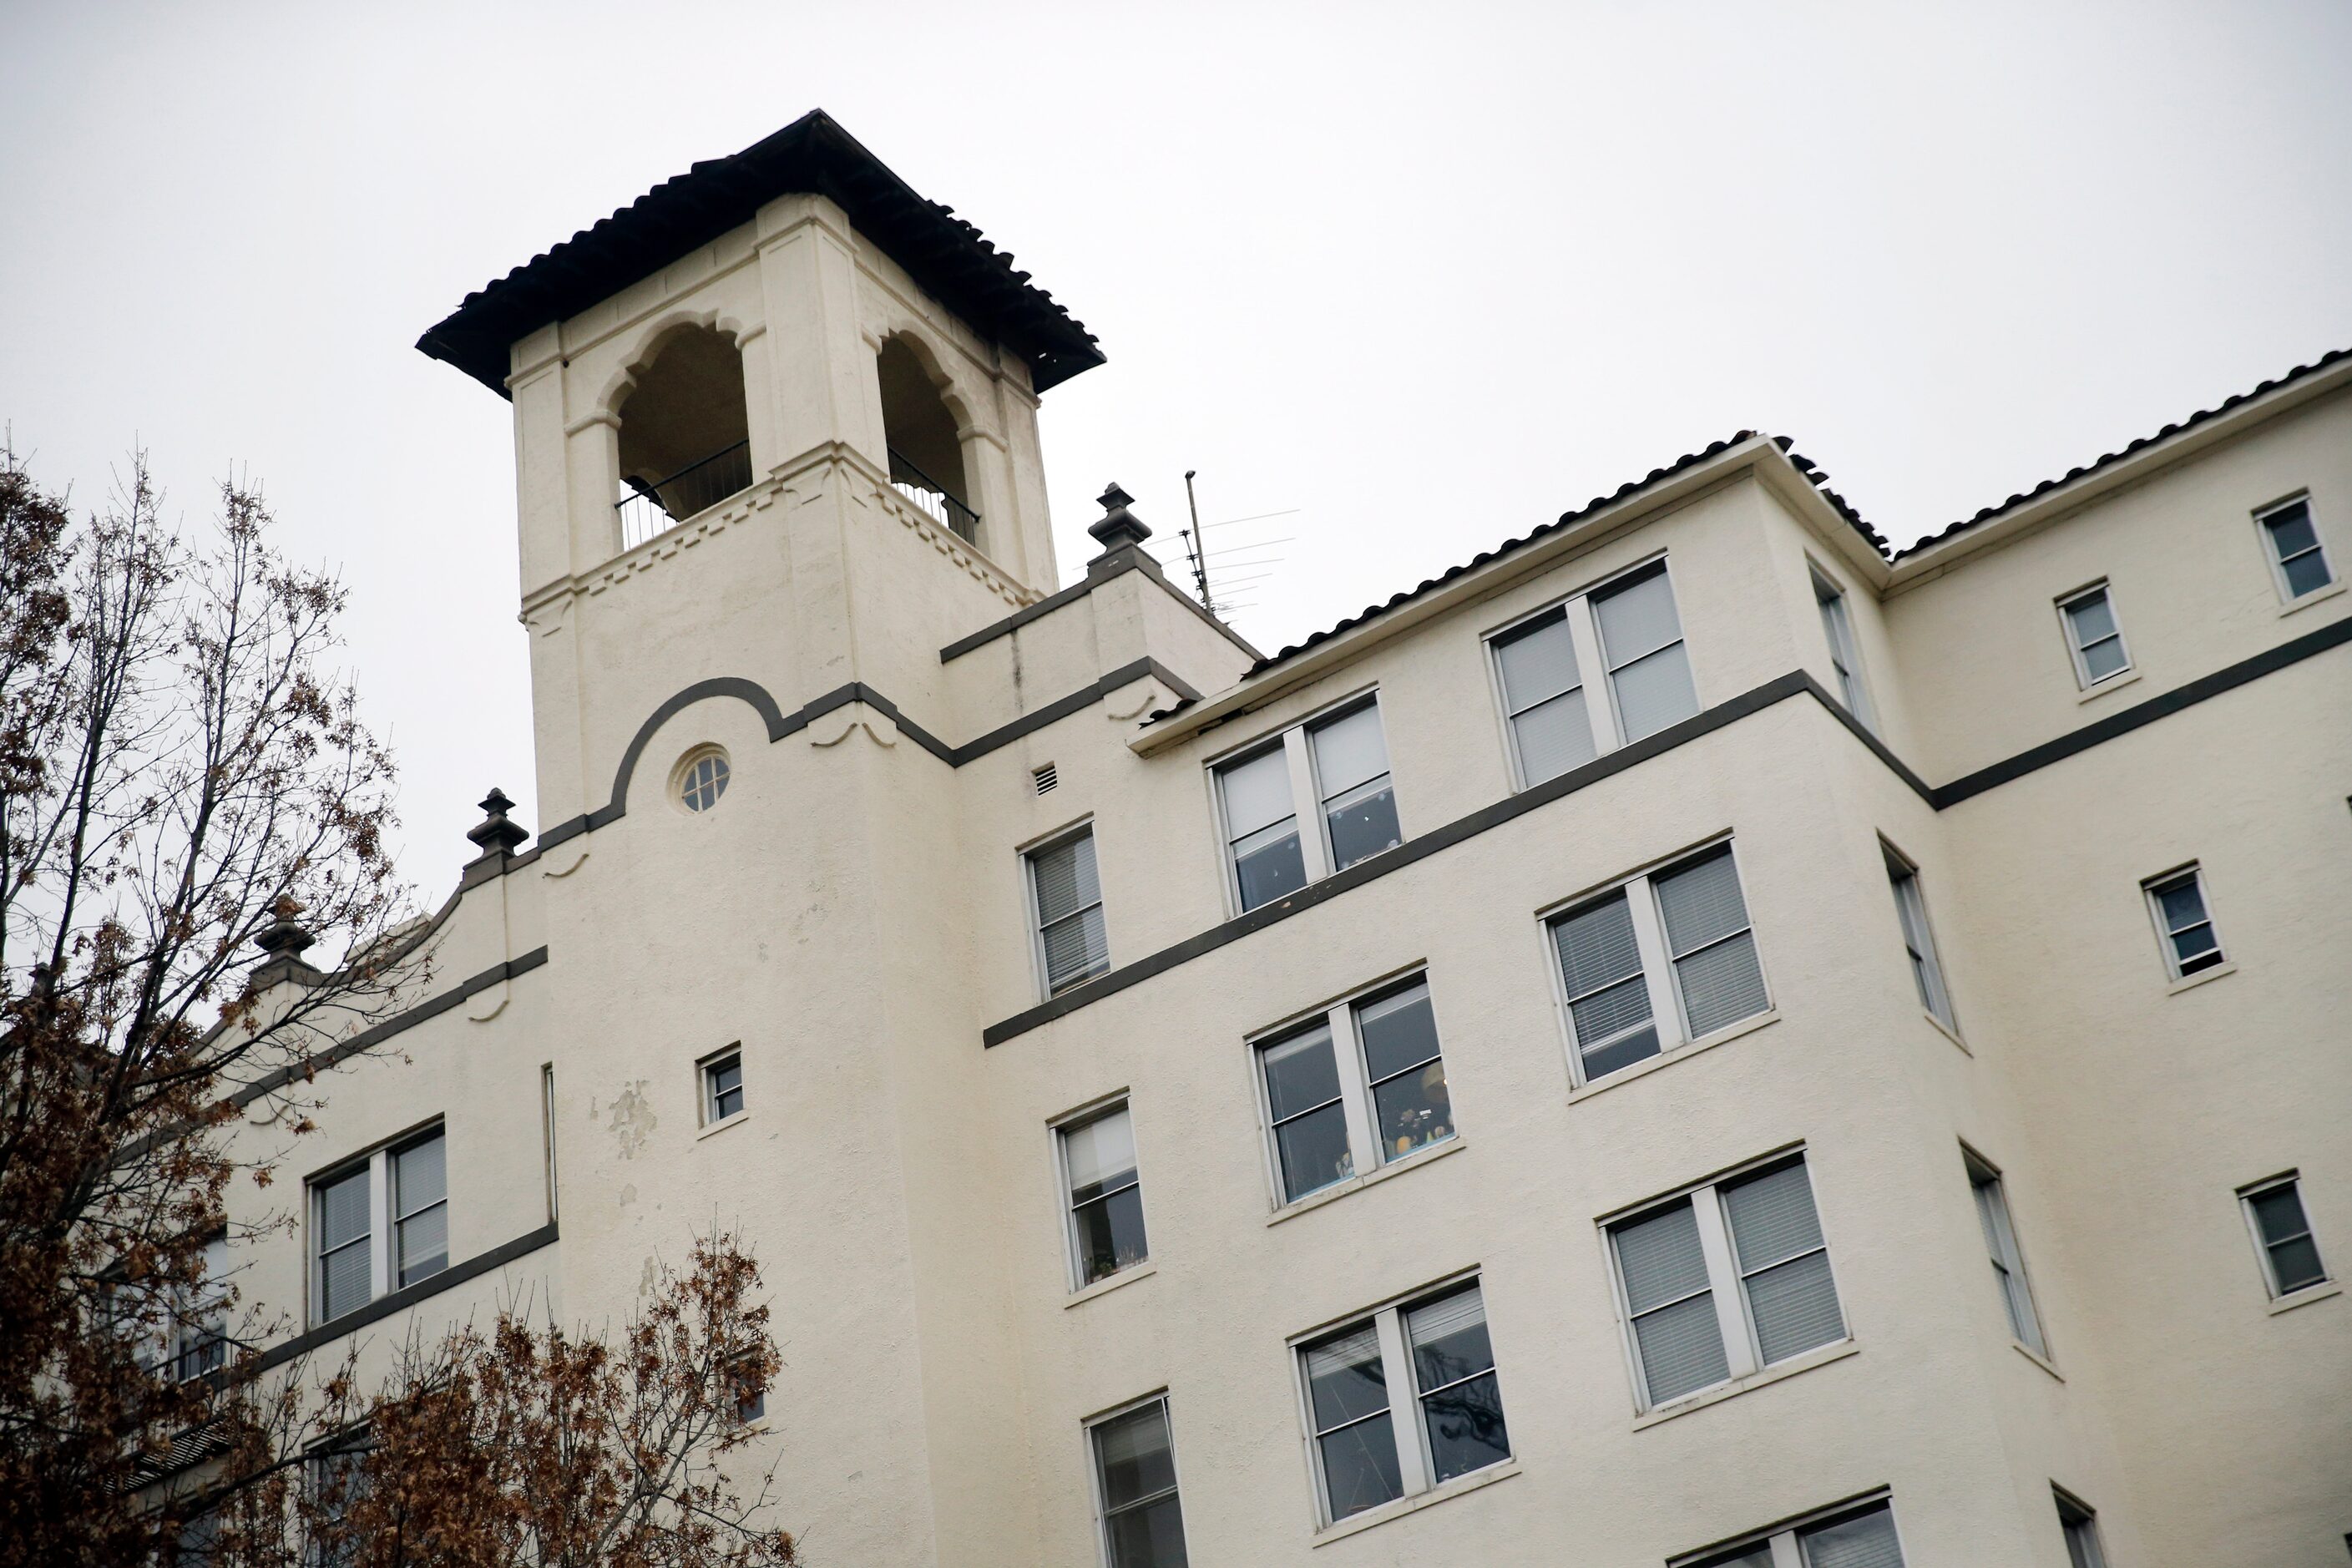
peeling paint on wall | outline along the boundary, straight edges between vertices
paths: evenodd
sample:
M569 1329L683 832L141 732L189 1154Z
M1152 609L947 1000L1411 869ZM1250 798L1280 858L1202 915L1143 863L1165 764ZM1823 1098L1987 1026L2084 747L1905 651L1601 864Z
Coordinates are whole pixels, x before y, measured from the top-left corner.
M642 1079L625 1085L614 1103L607 1130L613 1134L619 1157L625 1160L634 1158L645 1146L657 1123L657 1119L644 1093L649 1080Z

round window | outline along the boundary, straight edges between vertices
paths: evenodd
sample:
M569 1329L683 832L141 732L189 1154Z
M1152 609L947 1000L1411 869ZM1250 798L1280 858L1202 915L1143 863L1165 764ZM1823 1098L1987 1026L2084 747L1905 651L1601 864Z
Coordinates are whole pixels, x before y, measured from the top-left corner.
M730 773L725 752L714 747L692 752L679 763L676 776L677 799L688 812L702 813L713 808L727 790Z

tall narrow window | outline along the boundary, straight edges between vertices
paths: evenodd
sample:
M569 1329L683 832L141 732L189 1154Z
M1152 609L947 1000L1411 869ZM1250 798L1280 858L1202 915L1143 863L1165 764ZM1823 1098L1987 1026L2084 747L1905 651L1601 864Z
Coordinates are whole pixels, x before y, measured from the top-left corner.
M2202 887L2200 868L2192 866L2150 880L2143 886L2157 928L2168 973L2177 981L2219 965L2225 961Z
M2067 1549L2070 1568L2105 1568L2106 1562L2097 1530L2095 1510L2062 1490L2053 1489L2053 1499Z
M1046 847L1029 852L1028 860L1038 955L1047 995L1055 994L1106 972L1109 966L1100 888L1090 827Z
M1368 700L1283 732L1277 740L1243 758L1217 765L1215 778L1236 902L1245 912L1402 843L1378 702Z
M2061 600L2060 608L2079 686L2086 689L2129 669L2130 662L2116 620L2108 585L2102 584Z
M224 1365L226 1355L228 1319L228 1252L226 1237L215 1237L203 1247L199 1260L200 1276L186 1290L176 1292L165 1347L172 1376L184 1381L207 1373Z
M1495 637L1492 643L1522 788L1538 784L1593 759L1598 752L1569 620L1569 609L1558 605Z
M1928 920L1916 868L1883 842L1882 848L1897 912L1899 927L1922 1007L1947 1028L1957 1032L1956 1017L1947 991Z
M404 1286L443 1271L448 1265L446 1142L438 1131L394 1152L391 1160L393 1219L395 1235L397 1286Z
M1851 713L1867 726L1874 722L1861 673L1861 668L1845 594L1817 570L1811 575L1840 697Z
M1299 1347L1299 1360L1324 1517L1330 1523L1503 1461L1511 1454L1479 1286L1475 1282L1390 1308Z
M1129 1108L1123 1103L1058 1129L1066 1194L1075 1288L1081 1288L1145 1260L1148 1255L1132 1126Z
M1609 1226L1642 1407L1653 1408L1846 1338L1842 1311L1802 1155L1695 1189Z
M547 1219L551 1225L559 1217L557 1173L554 1068L551 1062L543 1065L541 1074L541 1096L544 1173Z
M1671 1568L1905 1568L1890 1501L1882 1497L1856 1505L1845 1505L1810 1519L1731 1545L1675 1561Z
M2001 1176L1993 1167L1972 1153L1963 1150L1964 1161L1997 1289L2014 1340L2037 1354L2047 1353L2021 1253L2009 1212Z
M1321 1018L1257 1047L1272 1158L1281 1203L1293 1201L1454 1136L1453 1115L1428 984L1416 979L1333 1005Z
M2240 1197L2255 1238L2270 1295L2276 1299L2324 1282L2328 1279L2300 1194L2298 1175L2291 1173L2242 1191Z
M373 1295L373 1276L371 1172L366 1165L313 1186L313 1227L316 1277L313 1292L313 1320L320 1323L332 1321L366 1303Z
M2282 599L2291 603L2334 583L2334 573L2315 528L2307 495L2281 503L2257 514Z
M1577 1079L1587 1083L1760 1013L1769 1005L1730 846L1726 842L1552 917L1548 926L1559 969Z
M1662 560L1616 581L1591 596L1622 737L1628 744L1696 712L1697 703L1666 565Z
M1186 1568L1187 1555L1166 1398L1162 1396L1096 1423L1089 1428L1095 1458L1104 1549L1110 1568Z

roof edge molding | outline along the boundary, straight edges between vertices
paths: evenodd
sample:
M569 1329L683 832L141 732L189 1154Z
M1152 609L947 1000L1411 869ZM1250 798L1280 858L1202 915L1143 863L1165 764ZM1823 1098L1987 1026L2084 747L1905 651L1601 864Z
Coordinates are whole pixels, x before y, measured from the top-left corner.
M818 194L840 205L858 231L957 316L1024 359L1038 393L1105 362L1094 335L952 208L923 198L822 110L816 110L732 156L699 163L480 289L418 339L418 351L451 364L506 397L511 344L550 323L567 320L751 220L761 206L786 194Z

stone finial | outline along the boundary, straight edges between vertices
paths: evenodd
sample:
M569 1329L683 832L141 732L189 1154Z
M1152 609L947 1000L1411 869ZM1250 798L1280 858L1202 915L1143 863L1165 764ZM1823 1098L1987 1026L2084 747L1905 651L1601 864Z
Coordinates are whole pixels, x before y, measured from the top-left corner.
M486 814L484 820L467 832L467 837L486 855L495 852L510 852L530 837L529 830L509 819L508 813L515 804L494 785L478 805Z
M254 943L273 960L299 961L300 953L314 942L314 936L292 918L291 911L280 910L272 925L253 938Z
M1152 530L1129 510L1134 499L1114 481L1106 489L1098 499L1107 514L1089 527L1088 533L1102 544L1105 554L1139 543L1151 535Z

